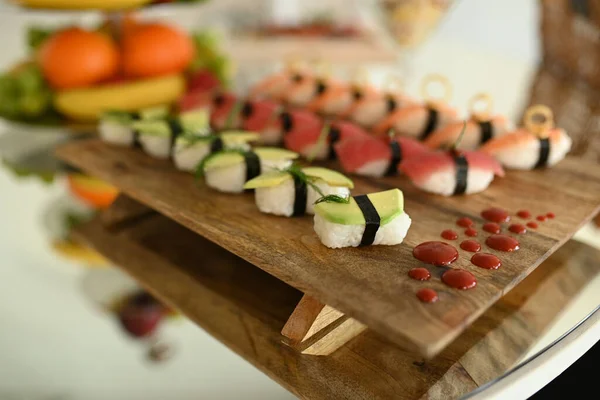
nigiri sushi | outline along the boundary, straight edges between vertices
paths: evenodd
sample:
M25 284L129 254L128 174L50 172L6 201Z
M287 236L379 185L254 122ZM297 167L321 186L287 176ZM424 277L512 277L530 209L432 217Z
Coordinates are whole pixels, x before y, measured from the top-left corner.
M226 92L215 95L213 98L211 107L210 122L211 127L215 130L230 129L237 128L239 123L239 109L238 98L233 93Z
M314 203L320 198L327 195L337 195L343 198L348 197L353 184L351 180L338 172L324 168L314 167L300 168L294 165L286 169L267 172L249 181L244 185L244 189L255 189L255 199L257 206L261 212L289 217L307 214L314 214Z
M384 135L392 129L400 135L410 137L421 140L427 139L432 132L458 120L458 112L453 108L445 104L437 103L439 104L415 105L411 105L400 109L390 114L373 127L373 132L378 135Z
M209 134L208 119L208 112L205 108L182 113L177 116L172 116L163 120L141 120L133 123L133 128L139 132L139 142L144 151L150 155L157 158L168 158L171 154L172 148L178 136L184 133L199 136L203 136Z
M338 142L334 147L335 152L343 170L348 173L372 177L381 177L387 175L396 175L398 172L398 166L401 161L425 153L432 151L420 142L413 139L405 137L383 138L369 136L363 137L355 138Z
M297 109L299 110L291 110L282 112L278 117L274 125L265 132L263 132L262 140L274 144L279 144L282 142L284 135L293 135L297 137L302 137L305 135L312 136L316 134L318 136L322 130L324 125L323 119L313 112Z
M494 157L508 168L517 169L529 169L553 166L563 159L570 150L573 142L564 129L554 127L552 110L543 105L534 105L527 109L524 120L525 127L514 132L488 142L480 150Z
M282 95L282 100L289 105L296 107L305 107L314 99L327 91L327 80L313 76L304 76L301 80L293 82Z
M260 134L244 131L226 131L216 135L207 135L203 136L186 134L177 137L172 155L175 166L180 170L187 171L195 171L200 162L207 156L212 153L226 149L238 149L244 151L250 150L249 142L257 141L260 137Z
M274 148L255 148L252 150L245 151L235 150L225 150L211 154L205 158L198 167L198 174L204 175L205 181L208 186L222 192L233 193L239 193L243 192L245 183L263 173L276 169L283 169L289 167L294 159L298 158L298 154L287 150Z
M245 102L240 111L240 125L243 130L255 132L260 134L260 143L270 145L278 145L281 141L281 128L279 125L278 118L281 113L282 109L281 105L273 100L250 100Z
M497 159L501 164L510 169L517 169L526 170L553 166L563 159L570 150L572 145L572 140L568 135L564 129L555 128L548 131L547 137L540 137L530 132L526 129L519 129L513 132L498 138L492 140L485 144L480 150Z
M307 109L321 114L334 116L340 114L350 106L353 101L353 92L351 87L349 84L329 79L324 84L325 89L313 98L306 106Z
M370 138L370 135L365 132L362 128L350 122L344 121L337 121L327 125L321 122L320 129L294 129L284 135L284 141L285 147L291 150L300 153L304 158L322 160L335 158L335 154L333 147L335 143L340 142L354 138Z
M400 164L401 171L410 178L414 185L425 191L445 196L477 193L486 189L492 181L495 175L503 177L504 173L501 165L492 157L480 151L460 151L454 149L447 151L440 151L424 153L407 159Z
M489 119L483 120L476 118L471 118L467 123L464 135L460 143L458 148L462 150L475 150L492 139L506 134L510 128L510 125L504 116L497 115ZM446 126L433 132L424 142L429 148L446 148L454 144L460 135L464 125L462 121L458 121L449 124Z
M330 248L353 247L371 245L393 245L402 243L411 225L411 219L404 210L403 195L401 191L396 189L352 197L345 199L334 196L326 196L319 200L315 206L314 229L323 244Z
M354 100L347 109L343 112L344 117L362 126L369 128L381 121L387 116L398 110L407 106L416 104L417 101L401 93L378 91L372 88L368 89L356 93Z
M249 92L249 97L253 99L260 98L268 98L276 100L281 100L283 96L290 86L300 83L304 78L308 78L312 76L312 73L306 68L301 68L297 66L291 66L281 71L267 76L252 87Z
M132 125L135 121L144 120L151 120L164 118L168 115L169 111L168 107L163 106L144 109L137 112L118 111L116 110L106 112L101 116L99 126L99 134L101 139L106 142L118 145L126 146L130 146L134 145L137 139L137 135Z

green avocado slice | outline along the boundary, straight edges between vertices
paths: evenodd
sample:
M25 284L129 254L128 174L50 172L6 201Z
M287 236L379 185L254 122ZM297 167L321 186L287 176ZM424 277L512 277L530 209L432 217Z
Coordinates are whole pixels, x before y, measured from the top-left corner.
M287 181L292 179L292 175L285 171L269 171L258 176L245 183L244 189L252 189L270 187L277 186Z
M243 152L234 150L224 151L215 153L205 158L202 168L206 171L214 169L227 167L244 162ZM289 160L297 158L298 154L284 149L272 148L262 148L254 148L253 150L261 160L268 160L272 161L283 160Z
M344 225L364 225L365 221L363 213L352 196L348 203L326 202L322 202L315 205L314 209L316 214L331 222ZM381 192L373 193L367 195L377 211L381 220L380 224L384 225L388 223L403 212L403 194L398 188Z
M353 182L342 174L335 171L319 167L309 167L301 169L309 179L312 178L316 181L321 180L331 186L344 187L353 188ZM244 187L246 189L252 189L277 186L292 178L292 173L285 171L270 171L259 176L247 182Z
M353 182L348 178L342 174L336 171L330 169L319 167L308 167L301 169L307 176L317 178L317 180L322 180L326 183L331 186L342 187L346 187L352 189L354 186Z

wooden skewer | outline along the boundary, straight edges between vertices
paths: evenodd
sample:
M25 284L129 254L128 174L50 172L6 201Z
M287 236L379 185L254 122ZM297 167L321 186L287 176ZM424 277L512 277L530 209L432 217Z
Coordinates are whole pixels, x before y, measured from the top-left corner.
M549 132L554 126L553 114L550 108L544 105L539 104L529 107L527 110L524 117L524 124L527 130L541 138L548 138Z

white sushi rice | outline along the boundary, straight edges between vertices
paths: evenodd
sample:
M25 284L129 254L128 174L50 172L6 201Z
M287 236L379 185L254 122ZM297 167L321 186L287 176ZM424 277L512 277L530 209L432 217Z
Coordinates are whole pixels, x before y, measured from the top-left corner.
M355 174L362 176L373 177L382 177L385 173L389 167L390 161L385 159L383 160L379 160L370 162L365 164L356 170Z
M169 158L171 151L171 136L165 136L145 134L140 134L139 141L144 151L151 156L156 158L163 159Z
M173 160L177 169L184 171L194 171L198 165L210 152L210 144L204 141L190 144L186 141L177 139L173 151Z
M128 126L118 122L111 120L101 120L99 124L99 133L101 140L112 144L124 146L132 146L134 141L134 131Z
M330 248L355 247L359 246L365 229L365 225L347 225L330 222L318 214L315 214L314 221L314 229L323 244ZM394 245L402 243L411 225L411 220L407 213L403 212L385 225L380 226L375 236L374 245Z
M507 148L494 153L494 157L502 164L508 168L514 169L529 170L534 168L538 161L540 149L540 140L531 140L521 145L517 148ZM547 166L553 166L562 160L570 150L572 145L572 139L568 136L564 130L561 130L560 140L551 143Z
M261 212L271 214L289 217L293 215L295 195L295 187L293 179L289 179L278 185L270 187L264 187L255 189L255 199L257 206ZM321 191L325 195L335 194L344 197L348 197L350 192L348 188L331 186L323 182L316 182L315 184ZM313 189L310 185L307 188L307 201L305 213L309 214L314 214L314 202L322 196Z
M261 132L260 140L259 140L261 144L268 145L278 145L282 139L282 135L281 130L275 127L267 128Z
M456 172L455 168L449 168L444 171L437 172L433 174L425 181L416 185L420 188L428 192L439 194L445 196L449 196L453 195L456 184ZM494 173L490 171L476 168L469 168L467 174L467 185L465 194L471 194L480 192L486 189L490 184L494 177Z
M243 187L246 181L246 164L242 161L241 163L225 167L210 169L205 172L205 181L208 186L222 192L231 193L242 193L245 189ZM262 173L275 169L283 169L289 167L293 161L289 160L261 160L260 161Z

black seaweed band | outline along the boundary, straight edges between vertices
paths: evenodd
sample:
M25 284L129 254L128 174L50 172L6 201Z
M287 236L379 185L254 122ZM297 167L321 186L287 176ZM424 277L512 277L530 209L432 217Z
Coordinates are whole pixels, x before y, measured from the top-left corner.
M210 148L210 154L215 153L224 149L224 145L223 141L221 137L218 137L211 141Z
M373 244L376 234L379 229L381 220L379 214L370 200L367 195L360 195L358 196L354 196L354 199L361 210L365 220L365 229L363 233L361 241L360 246L364 246Z
M167 119L167 123L169 127L170 133L171 143L171 147L172 149L178 136L182 133L183 133L183 127L179 120L175 118Z
M542 168L546 166L549 158L550 152L550 142L548 138L540 138L539 140L540 144L539 155L538 160L534 168Z
M391 159L388 168L385 173L385 176L393 176L398 174L398 165L402 160L402 152L400 144L396 140L392 140L390 143L391 155Z
M328 158L331 159L336 159L336 154L333 145L340 140L340 132L338 128L333 126L330 129L328 134L329 150Z
M395 111L397 107L397 103L395 99L391 96L387 96L386 101L386 106L388 115L389 114Z
M246 166L246 182L260 175L261 171L261 167L260 160L257 154L251 151L243 152L244 159Z
M468 167L468 163L464 155L454 155L454 160L456 168L456 181L455 188L453 194L456 195L465 194L467 187Z
M427 119L424 129L420 135L420 140L424 140L435 130L438 123L439 115L438 111L434 108L429 107L427 108L428 112Z
M294 183L294 187L295 193L293 211L293 216L300 216L305 214L307 203L307 187L306 182L301 179L295 175L293 175Z
M481 134L480 141L480 145L482 145L489 141L493 136L493 126L490 121L479 121L478 123L480 127Z

